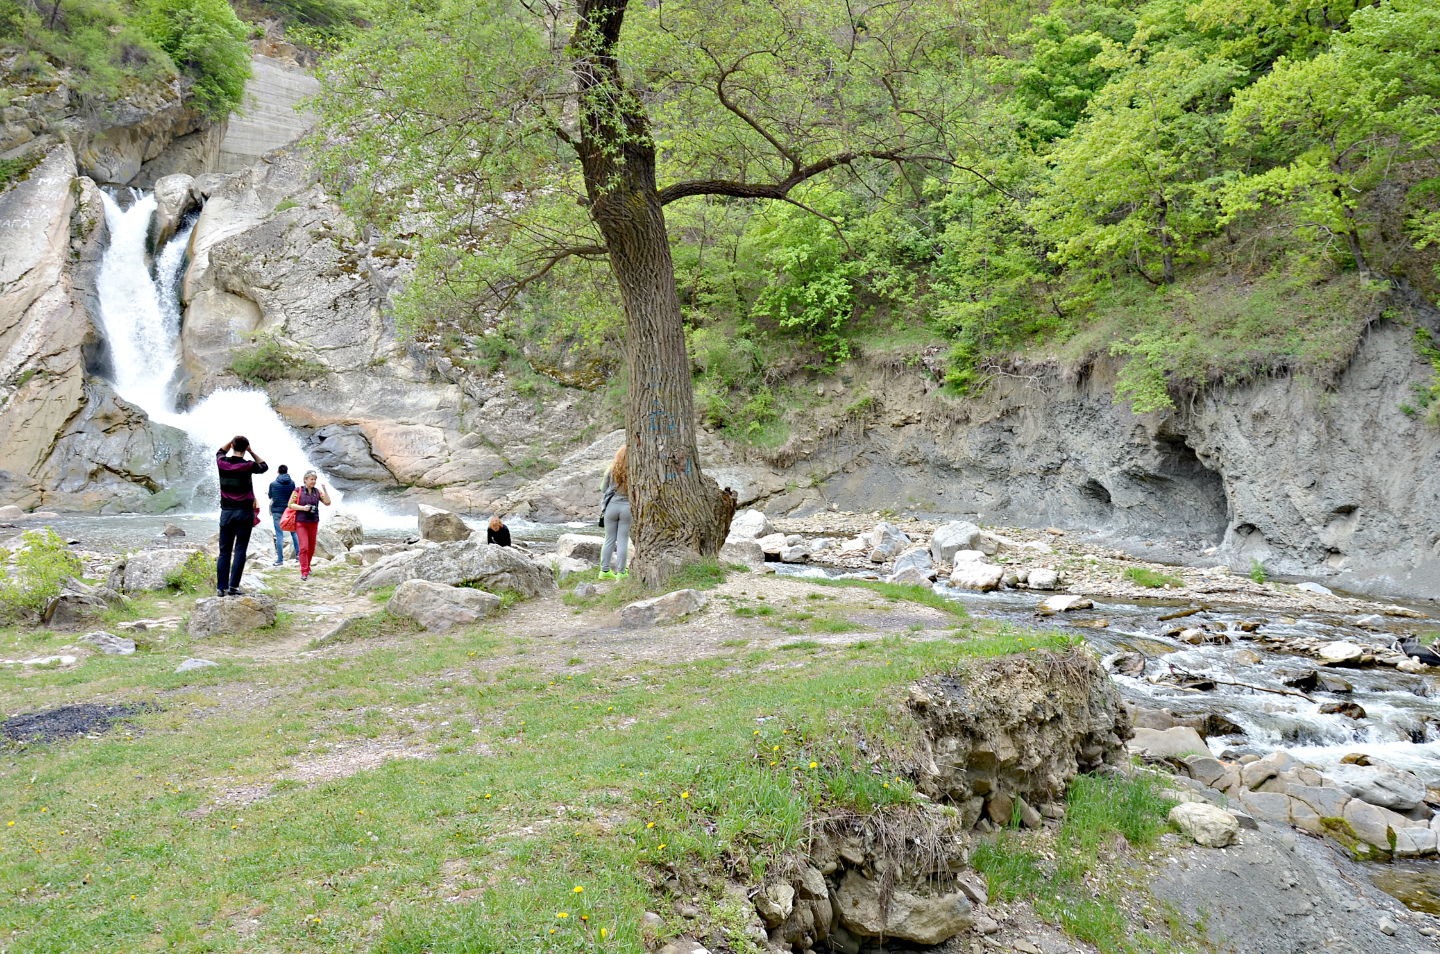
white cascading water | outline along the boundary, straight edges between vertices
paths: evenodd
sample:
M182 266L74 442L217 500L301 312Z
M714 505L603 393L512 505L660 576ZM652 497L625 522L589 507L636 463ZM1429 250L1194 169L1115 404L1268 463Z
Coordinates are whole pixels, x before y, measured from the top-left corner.
M122 210L109 195L102 193L110 241L102 260L97 286L102 324L114 359L116 392L144 410L152 420L183 430L196 446L195 455L202 461L237 434L247 435L258 455L274 468L286 463L298 483L305 470L317 470L306 454L298 436L280 419L263 390L217 389L188 411L175 411L174 377L179 365L180 303L176 292L193 224L168 241L157 260L153 279L145 259L147 238L156 203L153 195L138 196L129 209ZM347 507L369 526L401 526L414 523L412 518L389 514L372 507ZM338 508L344 495L331 485L329 494ZM321 471L320 480L329 483Z

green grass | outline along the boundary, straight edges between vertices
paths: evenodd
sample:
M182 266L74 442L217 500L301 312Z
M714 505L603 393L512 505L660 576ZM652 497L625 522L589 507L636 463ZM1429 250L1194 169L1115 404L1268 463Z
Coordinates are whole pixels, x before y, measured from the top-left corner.
M1178 587L1184 583L1180 577L1166 574L1150 569L1142 567L1129 567L1123 573L1124 578L1141 586L1152 588L1161 588L1167 586Z
M620 579L609 582L609 589L588 600L581 600L573 596L573 587L580 582L607 583L599 579L599 570L595 569L573 574L566 579L567 592L564 596L565 604L575 606L594 606L607 609L615 609L633 602L653 598L667 593L685 589L710 590L723 584L731 572L747 571L745 567L728 564L716 559L704 559L685 566L659 589L649 590L632 574Z
M753 879L806 840L814 817L831 812L896 815L919 810L903 773L862 753L914 751L920 729L902 712L906 686L927 673L954 671L988 648L1022 646L1019 637L915 640L899 636L845 648L808 641L804 665L772 667L769 653L544 672L528 663L547 643L490 626L440 635L417 631L348 651L245 662L178 675L172 669L196 645L182 632L131 658L91 657L70 671L0 672L0 711L13 714L82 698L157 703L159 708L102 737L27 748L0 767L0 879L17 900L0 917L9 951L89 950L100 937L108 950L473 951L640 951L639 913L659 903L651 887L672 870L704 873L718 886L737 868ZM338 746L372 740L428 755L317 782L292 779L292 768L344 753ZM732 924L731 947L743 950L742 924L719 889L697 889L710 925ZM131 610L183 615L192 598L173 593L135 601ZM12 628L0 630L0 643L41 644L68 637ZM231 790L263 793L250 804L211 801ZM235 686L266 688L237 705ZM441 903L462 890L469 900Z
M1267 582L1268 576L1266 568L1263 562L1256 558L1252 558L1250 570L1247 575L1254 582L1258 584L1263 584Z
M806 578L805 582L821 586L840 587L855 587L867 589L877 593L889 600L911 602L930 607L952 616L963 618L969 616L963 604L945 598L926 585L902 584L865 580L845 580L811 579Z
M1089 876L1096 868L1101 849L1121 834L1131 846L1147 847L1169 828L1164 818L1174 803L1159 796L1157 779L1147 776L1129 779L1081 775L1072 780L1067 796L1066 814L1053 852L1044 853L1017 830L1006 830L980 842L971 853L971 865L985 874L992 899L1004 900L1029 899L1040 917L1057 924L1072 936L1092 944L1107 954L1156 949L1154 938L1129 936L1120 903L1120 887L1112 882L1097 890Z

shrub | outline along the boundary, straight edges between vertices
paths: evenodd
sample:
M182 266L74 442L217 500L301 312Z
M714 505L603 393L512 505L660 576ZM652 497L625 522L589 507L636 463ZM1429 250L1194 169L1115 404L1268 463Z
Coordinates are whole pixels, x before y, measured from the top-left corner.
M246 82L251 74L247 31L226 0L151 0L141 19L141 27L170 57L174 64L194 78L193 96L196 106L204 115L217 119L240 107Z
M1258 584L1264 584L1268 579L1266 569L1262 561L1252 557L1251 566L1248 575L1251 580Z
M1179 587L1183 582L1181 578L1142 567L1132 567L1126 569L1123 574L1124 578L1144 587L1153 588L1160 588L1166 586Z
M214 587L216 576L216 562L201 552L196 552L191 555L184 564L169 572L165 578L165 582L179 591L187 593L207 592Z
M80 575L84 569L82 563L68 548L64 540L48 527L42 530L24 532L22 547L12 555L7 551L0 550L0 574L0 614L15 616L37 614L62 591L67 580Z
M249 349L235 349L232 353L231 370L241 379L258 386L268 382L284 379L310 379L325 373L329 369L317 362L294 354L273 337L263 336Z

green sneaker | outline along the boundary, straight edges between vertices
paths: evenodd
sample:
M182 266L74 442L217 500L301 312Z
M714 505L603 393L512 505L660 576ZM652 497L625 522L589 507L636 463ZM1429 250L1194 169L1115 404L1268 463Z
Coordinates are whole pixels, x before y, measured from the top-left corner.
M607 570L602 570L598 575L598 579L605 580L616 578L617 575Z

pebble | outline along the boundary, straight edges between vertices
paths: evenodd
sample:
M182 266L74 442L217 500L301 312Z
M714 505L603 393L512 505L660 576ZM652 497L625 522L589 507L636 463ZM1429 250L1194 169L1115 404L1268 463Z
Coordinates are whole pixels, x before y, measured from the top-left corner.
M1382 917L1377 926L1381 933L1391 937L1397 933L1398 927L1389 917Z

